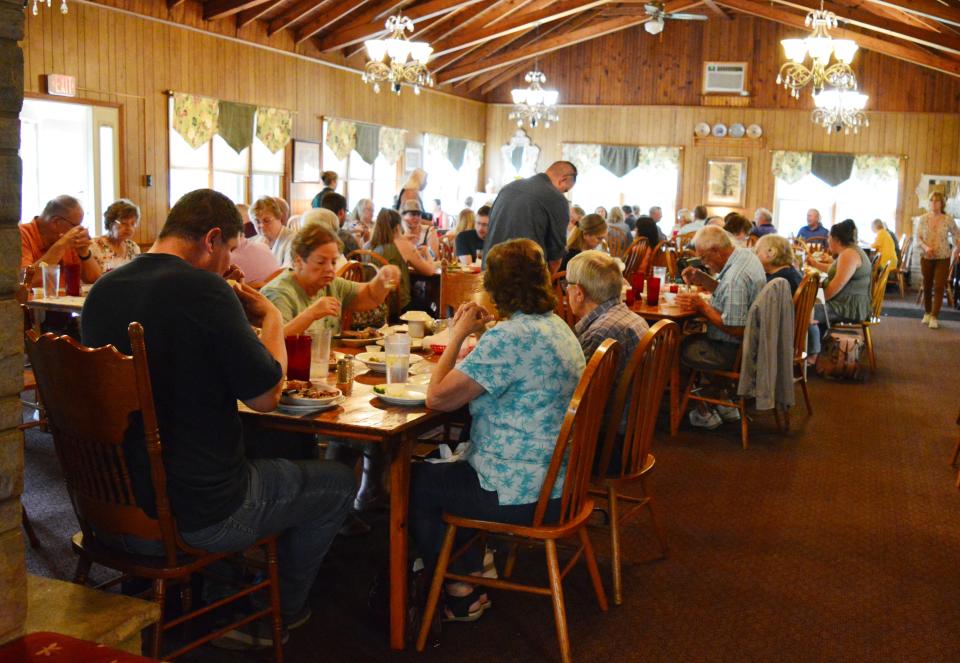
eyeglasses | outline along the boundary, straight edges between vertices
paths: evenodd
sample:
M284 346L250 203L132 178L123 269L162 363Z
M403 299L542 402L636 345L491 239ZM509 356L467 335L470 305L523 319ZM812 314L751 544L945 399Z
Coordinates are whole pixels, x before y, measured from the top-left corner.
M408 211L403 213L405 217L410 216L422 217L422 213L418 211Z

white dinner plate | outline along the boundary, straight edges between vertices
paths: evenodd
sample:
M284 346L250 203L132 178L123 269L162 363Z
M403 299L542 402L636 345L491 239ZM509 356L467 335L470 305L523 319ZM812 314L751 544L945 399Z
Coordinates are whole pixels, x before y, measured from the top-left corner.
M279 413L297 416L332 409L339 405L347 399L342 395L323 404L299 405L294 405L281 403L276 409Z
M731 137L736 138L742 138L745 134L745 130L744 126L740 123L735 123L730 126L729 133Z
M695 136L702 138L711 135L711 128L709 124L705 122L701 122L696 125L694 130Z
M376 396L385 402L393 405L408 406L417 406L425 404L426 392L426 385L407 384L405 396L390 396L374 392Z
M356 359L361 362L373 371L382 373L386 373L385 353L375 353L364 352L356 355ZM409 358L410 366L423 360L422 356L410 354Z
M721 138L726 136L728 131L727 126L722 123L718 123L713 126L712 131L712 135L715 137Z
M384 338L382 335L369 338L350 338L339 336L335 337L337 343L346 347L362 347L369 344L373 344L380 341Z
M299 406L324 406L341 397L342 395L340 391L334 387L324 386L323 389L332 392L336 392L334 395L322 398L309 398L291 394L283 393L281 396L281 403L284 405Z
M763 131L759 124L752 124L747 127L746 133L748 137L753 138L758 138L763 135Z

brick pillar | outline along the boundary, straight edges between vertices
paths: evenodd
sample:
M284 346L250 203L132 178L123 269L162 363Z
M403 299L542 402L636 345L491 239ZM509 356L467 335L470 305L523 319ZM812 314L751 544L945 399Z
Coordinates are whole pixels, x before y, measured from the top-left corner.
M17 428L20 418L19 393L23 384L23 350L22 317L13 296L18 279L20 255L18 224L21 204L21 163L18 155L20 127L19 120L24 88L23 55L17 41L22 40L25 14L22 0L0 0L0 644L21 634L26 614L26 576L19 496L23 489L23 451L22 434Z

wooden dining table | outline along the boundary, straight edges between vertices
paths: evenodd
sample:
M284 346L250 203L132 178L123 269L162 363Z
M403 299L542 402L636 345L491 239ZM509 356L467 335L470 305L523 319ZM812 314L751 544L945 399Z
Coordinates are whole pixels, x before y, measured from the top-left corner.
M683 307L672 301L668 301L663 292L657 304L651 305L642 300L637 300L630 309L639 316L652 323L662 320L670 320L682 325L685 321L697 318L699 314L695 309ZM678 431L680 420L683 414L680 410L680 360L679 349L672 364L670 378L670 401L669 405L670 425L670 435L675 436Z
M241 404L240 413L251 423L260 428L319 435L382 445L390 460L390 521L389 528L390 550L390 648L397 650L404 649L407 599L408 543L408 515L411 460L417 438L434 429L464 416L459 412L441 412L421 406L412 407L391 405L379 400L372 387L386 382L384 374L371 372L359 376L353 381L351 393L336 408L304 415L290 415L277 411L266 413L255 412ZM335 372L323 376L311 375L312 382L335 386ZM334 347L336 351L352 355L363 348Z

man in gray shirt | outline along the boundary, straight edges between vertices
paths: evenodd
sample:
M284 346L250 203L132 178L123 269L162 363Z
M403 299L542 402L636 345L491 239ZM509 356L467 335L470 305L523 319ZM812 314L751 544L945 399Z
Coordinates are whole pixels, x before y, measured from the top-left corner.
M490 249L497 244L516 238L528 238L538 243L542 248L551 271L556 271L566 251L566 232L569 219L569 203L563 195L573 187L576 181L577 169L572 163L565 161L556 161L545 172L509 184L503 187L494 202L489 219L489 229L484 244L484 261Z

